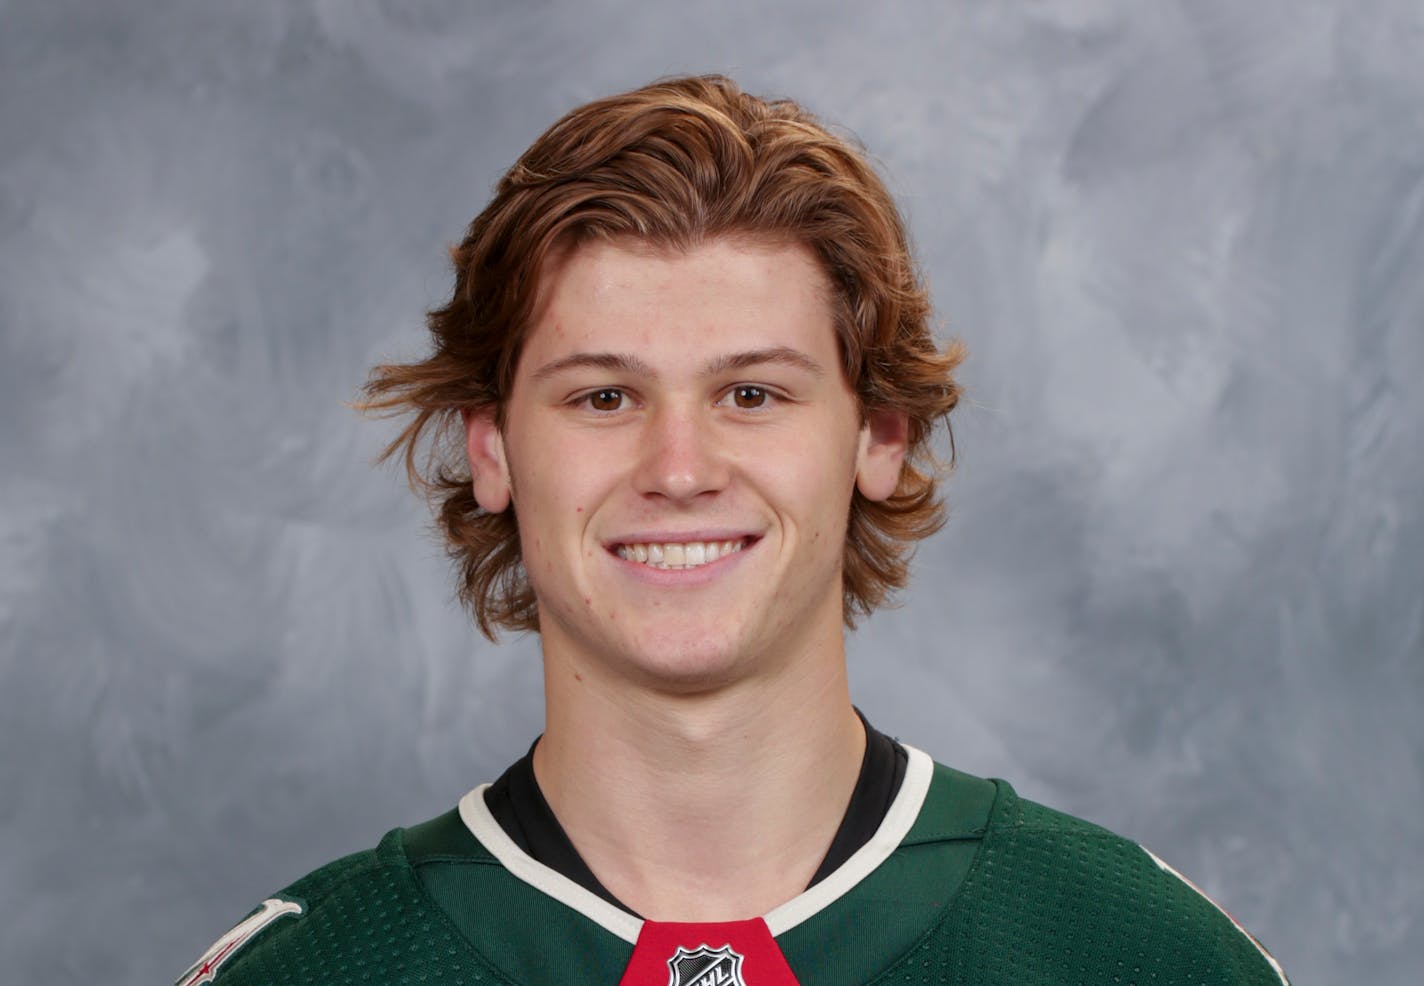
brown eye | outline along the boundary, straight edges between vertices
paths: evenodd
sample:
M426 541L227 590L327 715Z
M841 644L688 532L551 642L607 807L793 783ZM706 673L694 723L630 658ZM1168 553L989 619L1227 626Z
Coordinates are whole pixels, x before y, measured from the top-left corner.
M764 405L766 400L766 393L762 388L748 385L743 385L734 388L733 395L734 401L738 407L749 409L758 408Z
M595 410L602 411L616 411L622 406L623 395L620 390L609 388L590 393L587 398L591 407Z

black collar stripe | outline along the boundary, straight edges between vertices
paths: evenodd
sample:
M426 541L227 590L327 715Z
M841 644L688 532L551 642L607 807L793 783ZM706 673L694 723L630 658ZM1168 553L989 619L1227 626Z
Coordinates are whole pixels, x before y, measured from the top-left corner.
M896 850L914 825L930 787L934 768L930 757L916 748L905 746L906 761L903 779L889 809L873 836L832 873L793 899L763 915L772 935L780 935L815 915L847 893L884 862ZM459 816L474 837L515 877L573 909L629 943L635 943L643 921L528 854L499 826L484 799L490 785L483 785L464 795L459 804Z

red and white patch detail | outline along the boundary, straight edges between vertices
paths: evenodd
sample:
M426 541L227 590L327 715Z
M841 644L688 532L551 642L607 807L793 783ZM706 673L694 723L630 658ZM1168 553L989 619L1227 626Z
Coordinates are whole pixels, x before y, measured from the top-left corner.
M1271 967L1278 977L1282 986L1291 986L1282 967L1257 939L1253 936L1224 908L1194 883L1149 850L1139 846L1160 869L1178 879L1210 904L1230 921L1237 931L1249 941Z
M213 981L220 967L232 957L239 949L273 922L286 915L300 916L304 911L304 906L299 902L277 898L270 898L263 901L259 910L240 922L219 939L175 982L175 986L196 986Z

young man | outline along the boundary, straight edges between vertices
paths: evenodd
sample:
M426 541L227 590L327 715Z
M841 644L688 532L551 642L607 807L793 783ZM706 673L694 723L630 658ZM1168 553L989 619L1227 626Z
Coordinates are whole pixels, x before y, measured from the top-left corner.
M375 850L334 862L266 901L187 972L180 983L633 983L660 986L905 983L1283 983L1276 963L1212 904L1134 843L1017 797L1007 784L964 776L871 728L850 704L843 629L905 583L907 549L942 523L928 446L934 425L955 407L958 348L938 349L895 205L858 151L789 102L762 102L718 77L670 81L578 108L543 135L509 172L456 251L454 296L430 317L435 352L422 363L377 368L366 407L415 415L393 451L435 497L466 601L483 631L537 630L544 660L548 728L525 758L434 821L390 833Z

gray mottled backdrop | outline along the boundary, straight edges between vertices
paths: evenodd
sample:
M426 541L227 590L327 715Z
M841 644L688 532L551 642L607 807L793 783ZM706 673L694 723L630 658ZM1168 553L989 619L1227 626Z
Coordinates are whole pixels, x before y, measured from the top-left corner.
M1270 945L1299 983L1412 983L1424 961L1424 525L1424 8L1416 1L977 3L404 3L346 0L217 3L0 0L0 945L0 981L19 984L164 983L264 894L335 855L369 846L390 826L435 814L520 753L541 726L535 642L483 643L455 608L422 505L370 460L392 428L346 409L371 362L421 351L421 312L449 289L443 245L458 238L500 172L545 125L577 102L674 72L727 70L755 92L794 95L868 143L906 209L947 327L971 344L951 526L919 553L915 588L852 641L857 697L875 721L946 760L1123 831L1196 878Z

